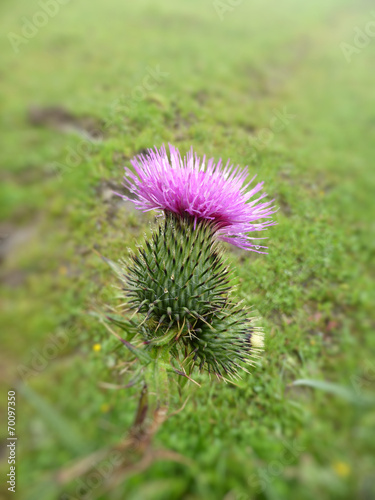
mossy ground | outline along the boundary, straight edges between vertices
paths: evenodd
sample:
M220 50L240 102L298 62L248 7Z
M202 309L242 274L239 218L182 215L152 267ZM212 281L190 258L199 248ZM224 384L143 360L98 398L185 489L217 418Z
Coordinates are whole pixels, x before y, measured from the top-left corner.
M257 173L280 208L277 226L268 230L268 256L227 249L238 280L238 296L261 315L267 336L264 357L237 388L201 377L202 387L186 386L190 397L185 409L166 422L157 435L154 446L171 449L193 460L192 466L162 461L127 479L118 491L99 498L219 500L270 499L366 499L374 496L374 405L363 403L374 387L374 221L375 95L373 87L374 36L347 61L339 44L353 42L356 25L363 30L372 19L370 1L245 1L218 16L213 2L160 0L68 2L15 53L8 38L9 31L22 36L23 16L30 20L42 7L34 0L1 3L1 134L2 332L2 391L7 391L22 374L29 392L18 396L17 425L19 439L18 484L20 497L47 500L59 497L43 483L50 473L73 459L120 439L133 420L139 389L105 390L99 382L123 383L116 365L127 351L88 313L114 301L116 279L93 249L116 261L148 231L152 214L143 215L110 193L121 188L122 167L140 150L170 142L185 152L192 144L197 152L249 166L249 174ZM348 389L342 395L290 384L299 378L329 381ZM53 350L53 342L60 338L69 339ZM64 491L76 492L77 483Z

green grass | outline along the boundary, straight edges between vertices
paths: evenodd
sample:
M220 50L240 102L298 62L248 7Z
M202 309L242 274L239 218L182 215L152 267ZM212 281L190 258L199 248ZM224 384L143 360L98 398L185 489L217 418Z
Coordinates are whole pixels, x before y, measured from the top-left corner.
M374 176L375 100L373 81L374 39L348 63L339 47L342 42L353 43L354 29L372 21L369 1L244 1L219 19L212 2L160 0L69 2L15 54L7 36L10 31L21 35L23 15L30 19L41 9L36 1L19 0L14 6L9 0L1 3L1 148L0 225L5 251L1 272L2 333L2 392L8 390L27 369L34 369L27 391L18 397L18 490L22 498L51 500L59 496L44 483L54 471L78 457L119 440L133 420L139 387L118 391L101 389L98 382L125 383L116 365L127 354L89 312L115 302L113 286L117 281L93 249L116 261L148 231L152 215L142 215L111 197L107 189L121 185L122 167L141 149L170 142L185 152L192 144L197 152L248 166L250 174L257 173L278 205L277 226L268 230L269 255L260 256L227 248L239 285L237 294L262 317L267 344L262 360L237 388L199 376L202 387L186 386L190 398L184 411L166 421L156 437L154 447L174 450L192 460L192 466L162 461L128 478L118 490L100 497L139 500L351 499L375 496L373 478L375 409L371 400L375 380L374 339ZM63 107L80 122L69 129L47 121L38 126L29 118L31 107ZM298 378L328 381L346 389L336 391L289 385ZM88 142L79 129L88 117L104 132L102 141ZM157 67L166 74L137 101L144 77ZM65 333L70 339L53 354L49 340ZM272 117L285 111L292 116L284 126ZM77 482L59 491L75 493ZM5 460L0 470L8 472ZM92 350L100 342L101 352Z

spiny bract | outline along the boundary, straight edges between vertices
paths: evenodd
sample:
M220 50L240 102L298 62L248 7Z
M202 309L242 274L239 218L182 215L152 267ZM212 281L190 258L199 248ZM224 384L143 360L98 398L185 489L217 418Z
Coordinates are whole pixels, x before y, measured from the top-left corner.
M246 310L238 306L229 303L225 308L215 315L209 323L199 322L195 327L194 334L189 341L191 352L189 356L192 370L196 364L200 369L205 368L210 372L216 373L224 377L237 378L240 368L245 369L244 365L251 365L254 360L262 349L263 345L263 334L261 330L254 325L254 318L250 318Z
M139 250L138 254L132 256L132 262L122 279L125 285L124 290L128 296L130 306L139 312L146 314L147 319L152 316L160 325L179 326L185 321L190 330L196 321L209 316L224 307L228 300L227 295L231 288L228 279L228 270L222 258L220 244L213 238L211 226L205 221L199 222L195 229L187 218L178 218L172 214L167 213L164 220L153 234L150 241L146 240L144 247Z

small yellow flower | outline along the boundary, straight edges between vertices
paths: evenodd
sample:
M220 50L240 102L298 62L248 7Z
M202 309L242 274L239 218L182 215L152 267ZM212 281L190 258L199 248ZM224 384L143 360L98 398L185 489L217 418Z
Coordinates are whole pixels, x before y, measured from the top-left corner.
M103 403L100 407L101 412L104 413L109 413L107 412L111 409L110 408L109 404L105 403Z
M344 478L345 477L346 477L350 474L351 470L350 466L346 463L341 461L338 461L333 464L333 468L337 475Z
M93 349L95 352L99 352L101 349L101 344L97 343L93 345Z
M310 341L310 345L313 346L314 346L316 342L314 341L316 340L311 339Z

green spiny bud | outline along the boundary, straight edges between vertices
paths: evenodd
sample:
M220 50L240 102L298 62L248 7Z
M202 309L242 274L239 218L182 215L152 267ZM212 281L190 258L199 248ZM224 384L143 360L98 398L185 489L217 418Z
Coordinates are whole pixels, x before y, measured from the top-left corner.
M226 307L212 317L210 323L196 323L194 333L190 338L184 337L184 341L191 350L189 356L191 371L196 365L200 370L205 369L222 377L237 378L240 369L245 369L246 364L251 365L263 346L263 332L254 325L254 318L249 318L246 310L229 303Z
M213 237L211 225L207 221L197 222L195 229L190 220L175 217L167 212L164 220L153 234L151 240L146 242L136 255L132 255L132 262L126 273L121 276L128 296L130 307L157 321L161 325L175 326L184 324L192 325L224 307L227 302L228 293L231 288L227 277L228 271L221 256L220 243Z
M215 237L213 229L209 221L199 221L194 225L191 219L178 217L166 212L164 219L153 233L151 240L146 240L144 246L131 256L130 265L123 261L124 267L108 261L123 283L127 298L126 303L143 317L138 324L138 336L146 350L152 352L153 348L165 348L178 363L183 358L183 371L187 368L190 374L196 368L207 371L225 379L238 379L240 369L246 370L246 365L251 365L263 346L263 334L254 324L254 319L248 317L247 311L229 300L231 288L228 277L228 271L222 258L220 244Z

